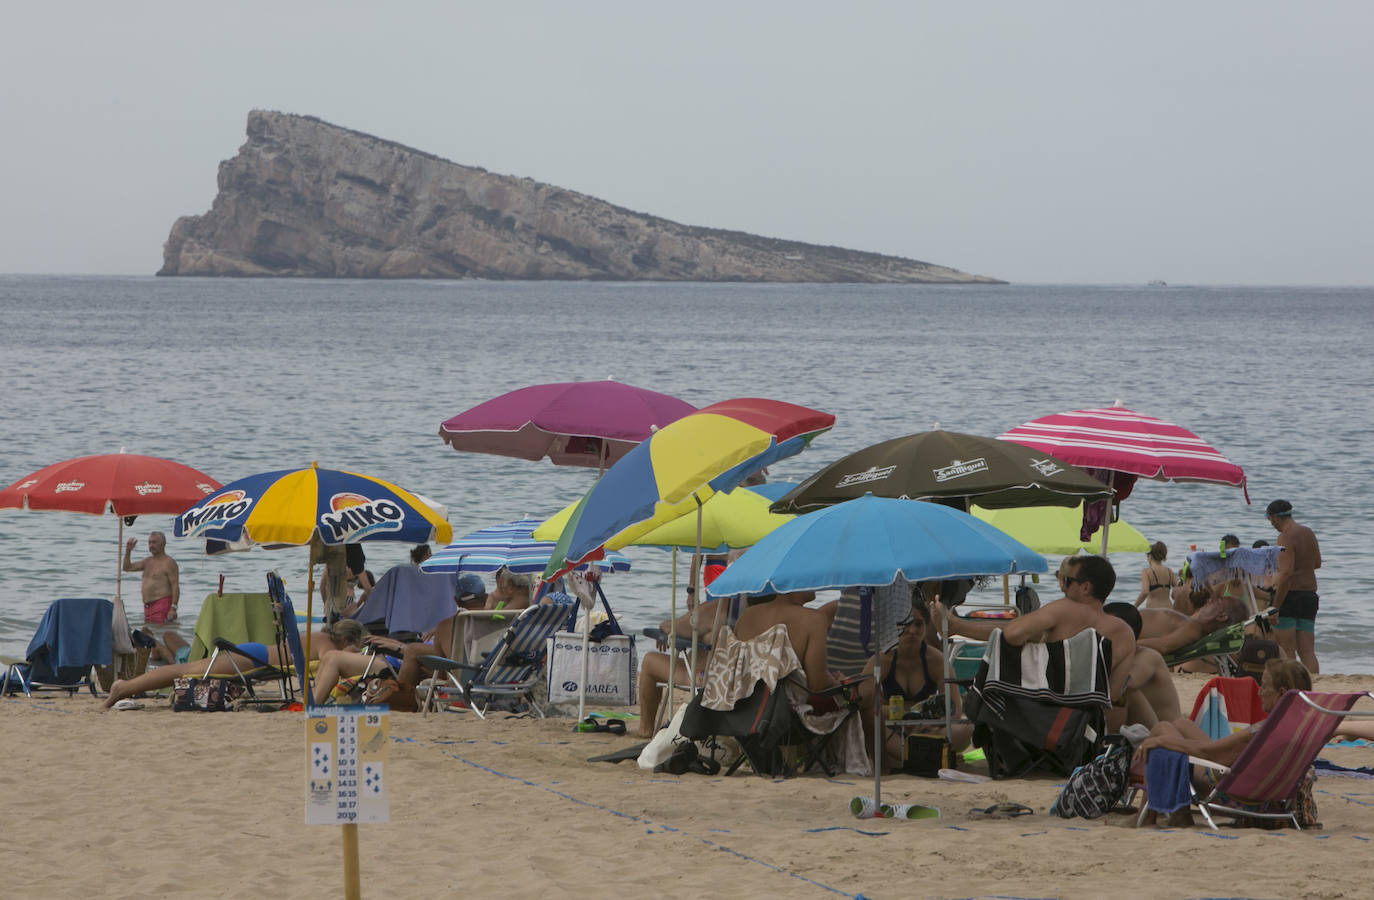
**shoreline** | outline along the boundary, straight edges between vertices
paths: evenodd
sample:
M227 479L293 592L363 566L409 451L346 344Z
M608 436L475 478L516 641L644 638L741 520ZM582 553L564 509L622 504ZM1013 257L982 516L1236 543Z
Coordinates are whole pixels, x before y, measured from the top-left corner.
M1045 777L967 784L898 775L883 777L884 799L938 806L944 815L936 821L857 820L847 810L850 797L873 792L870 778L808 776L776 781L752 776L673 776L585 759L638 743L633 737L573 732L571 718L478 720L472 714L390 715L390 823L359 827L364 895L404 891L443 896L467 889L533 899L599 893L695 898L722 888L753 896L979 896L1058 897L1215 895L1223 882L1227 896L1360 896L1365 889L1363 870L1350 862L1374 837L1374 780L1322 775L1316 786L1321 831L1237 829L1125 829L1097 820L1059 819L1046 814L1063 780ZM334 895L342 882L340 836L335 826L304 826L305 740L300 713L177 714L155 699L142 710L101 712L96 697L48 694L4 701L8 725L0 738L14 827L0 849L10 891L47 897L189 897L265 890L281 896ZM1374 746L1328 746L1322 756L1345 767L1374 765ZM1025 803L1035 814L1007 821L976 820L967 811L1004 802ZM1316 690L1372 690L1374 676L1321 675ZM1207 676L1179 674L1174 681L1185 711Z

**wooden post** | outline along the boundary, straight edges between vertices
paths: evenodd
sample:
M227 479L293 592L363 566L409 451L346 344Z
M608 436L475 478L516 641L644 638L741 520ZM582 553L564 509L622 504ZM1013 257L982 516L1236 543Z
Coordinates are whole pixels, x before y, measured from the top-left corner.
M357 823L346 823L341 826L344 869L344 895L347 900L360 900L360 882L358 828Z

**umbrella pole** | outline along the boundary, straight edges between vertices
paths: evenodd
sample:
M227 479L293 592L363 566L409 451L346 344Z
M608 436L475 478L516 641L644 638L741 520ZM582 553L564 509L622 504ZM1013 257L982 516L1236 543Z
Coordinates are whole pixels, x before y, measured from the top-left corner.
M672 551L672 588L670 594L670 624L666 647L666 651L668 655L668 683L666 691L667 699L667 706L666 713L668 722L672 719L675 682L675 664L677 656L675 627L676 623L676 587L678 552L678 548L674 547Z
M314 591L313 564L309 564L307 582L307 602L306 633L304 649L304 657L305 672L302 682L305 686L305 695L304 702L307 707L313 706L313 690L311 679L309 661L310 663L313 611L313 599Z
M1108 552L1108 538L1112 515L1114 495L1114 479L1115 473L1113 470L1109 475L1107 485L1112 491L1112 495L1106 499L1107 506L1102 527L1102 536L1100 553L1105 558Z
M698 646L699 613L701 590L700 582L702 539L702 501L694 494L697 506L696 515L696 550L692 572L693 596L699 601L691 605L692 642L691 647L689 681L694 694L696 689L695 679L698 668L697 664ZM719 613L720 604L716 604Z
M885 730L882 718L884 704L881 701L882 694L881 681L881 650L875 647L873 678L874 682L873 702L874 712L874 745L873 749L874 767L874 782L873 807L875 816L880 816L881 794L882 750L885 737Z
M590 615L595 606L594 602L592 606L583 610L582 645L582 667L579 688L578 721L582 722L585 716L586 683L589 676Z
M942 606L941 620L942 648L942 656L944 669L945 727L946 740L952 748L952 694L953 660L949 638L949 627L948 610ZM1007 582L1004 575L1004 587Z
M115 597L116 601L122 602L122 582L123 560L123 527L124 529L123 517L117 517L119 520L117 546L116 587L116 593Z

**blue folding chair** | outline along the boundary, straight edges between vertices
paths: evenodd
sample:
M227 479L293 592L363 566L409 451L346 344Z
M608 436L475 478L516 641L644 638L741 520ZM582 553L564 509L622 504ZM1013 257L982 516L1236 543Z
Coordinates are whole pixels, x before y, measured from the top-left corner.
M547 642L565 623L577 601L565 594L551 594L544 602L522 610L495 646L480 663L467 663L432 655L419 657L420 665L434 672L421 706L422 712L427 715L439 691L446 688L439 682L447 680L449 689L460 691L464 703L481 718L494 706L517 709L522 702L542 719L544 712L533 700L532 692L541 681Z
M112 633L113 603L103 598L62 598L54 601L45 612L22 660L0 658L7 668L0 686L0 696L9 693L12 682L28 697L35 690L66 690L72 695L85 686L94 695L98 695L91 669L97 665L111 666L113 656Z

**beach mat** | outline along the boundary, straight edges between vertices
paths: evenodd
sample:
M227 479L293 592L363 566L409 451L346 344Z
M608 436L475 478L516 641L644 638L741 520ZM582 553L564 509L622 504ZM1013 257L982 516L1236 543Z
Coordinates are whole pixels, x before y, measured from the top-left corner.
M611 753L588 758L587 762L603 762L618 763L625 760L633 759L637 759L642 751L647 746L648 742L632 745Z

